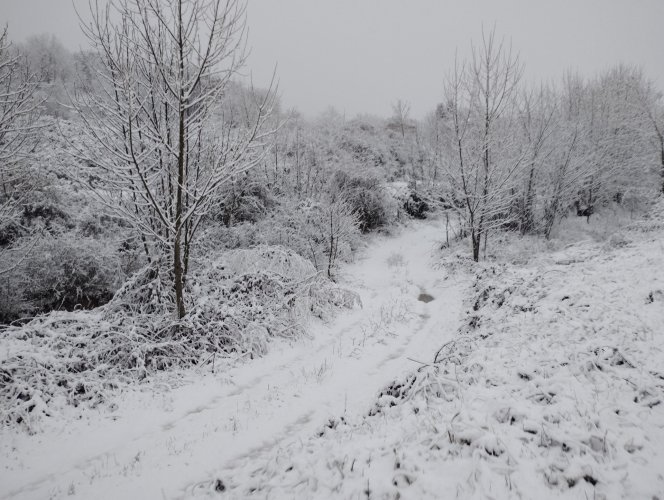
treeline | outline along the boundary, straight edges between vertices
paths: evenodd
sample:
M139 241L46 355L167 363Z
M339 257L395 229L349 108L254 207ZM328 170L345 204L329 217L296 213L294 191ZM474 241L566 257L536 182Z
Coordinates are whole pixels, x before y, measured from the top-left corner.
M473 258L479 259L492 231L512 230L549 238L560 219L570 213L588 217L614 202L636 211L664 189L664 115L659 91L638 68L621 64L589 79L569 72L558 82L532 86L525 83L519 58L490 33L469 59L452 68L441 92L441 102L423 121L411 118L407 102L397 101L389 118L359 116L348 119L332 109L311 120L282 107L270 89L251 89L229 78L205 117L224 141L244 137L259 121L261 140L253 144L247 160L252 167L229 170L196 216L197 245L182 247L191 263L184 266L183 286L188 267L204 266L210 252L267 245L282 245L311 261L318 270L333 279L338 262L352 258L361 234L385 228L406 217L424 217L429 210L445 210L458 222L457 237L468 239ZM5 31L0 48L0 80L3 110L0 126L0 320L5 323L52 310L96 307L107 302L131 275L152 264L165 295L160 300L173 303L173 249L179 217L174 211L166 226L157 218L175 209L174 182L178 173L169 167L149 179L154 187L142 192L130 164L121 183L111 171L124 161L121 118L113 132L99 105L131 107L130 101L98 99L109 95L109 66L102 52L70 53L53 37L40 36L12 46ZM202 137L198 122L191 122L191 145L197 144L201 166L216 161ZM155 173L165 146L156 139L149 146L155 155L142 157ZM194 196L203 185L192 177L183 196ZM151 132L156 138L169 128L165 114ZM259 107L269 94L272 98L269 116ZM111 145L119 154L113 164L105 147ZM164 203L144 199L156 192ZM139 132L148 130L147 114Z
M460 214L472 244L473 257L476 261L490 231L506 229L538 234L548 238L558 221L572 210L587 217L611 203L621 204L631 209L645 206L653 197L664 191L664 117L660 93L636 66L619 65L588 79L568 72L558 84L525 85L523 78L523 67L517 56L491 33L473 51L471 58L451 71L444 89L444 100L422 125L426 138L427 148L422 177L429 185L433 196L439 195Z

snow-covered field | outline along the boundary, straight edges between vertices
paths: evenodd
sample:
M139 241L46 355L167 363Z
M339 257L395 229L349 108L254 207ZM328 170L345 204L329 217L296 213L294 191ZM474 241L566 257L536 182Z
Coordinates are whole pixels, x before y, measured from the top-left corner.
M363 308L344 312L327 324L312 322L308 339L274 341L265 357L234 366L217 365L216 373L187 372L178 388L148 384L118 396L116 410L85 410L79 419L47 419L33 436L5 428L0 435L0 498L367 498L664 498L664 212L600 241L580 241L562 249L529 256L517 266L502 259L476 267L440 248L444 230L440 222L415 223L395 236L375 238L356 263L345 267L341 282L360 293Z

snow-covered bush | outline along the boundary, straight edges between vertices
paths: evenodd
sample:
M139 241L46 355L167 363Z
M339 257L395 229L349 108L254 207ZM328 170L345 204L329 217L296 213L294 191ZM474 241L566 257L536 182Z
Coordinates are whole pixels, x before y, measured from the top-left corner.
M320 201L306 199L298 202L284 201L265 218L254 224L242 224L231 228L215 227L209 228L203 242L205 252L213 251L217 248L235 249L253 247L260 245L282 246L290 249L313 263L314 268L320 271L326 271L331 277L340 262L349 262L359 243L359 220L351 205L343 199Z
M414 218L419 219L425 219L427 214L430 210L429 204L416 192L411 192L409 196L404 203L404 208L407 214Z
M664 229L664 196L660 196L657 200L654 201L648 213L644 216L643 220L638 221L630 225L631 228L642 232L647 233Z
M26 285L24 291L26 297L38 311L57 309L71 310L76 307L93 308L108 302L120 284L123 274L119 268L119 259L113 249L109 250L106 242L90 238L81 238L76 240L60 237L41 241L31 254L24 267Z
M428 213L432 211L433 206L440 205L444 206L445 204L442 199L433 201L437 197L435 190L429 189L416 189L413 183L409 184L405 182L391 182L387 187L388 192L400 210L410 217L417 219L425 219Z
M386 226L392 223L396 214L396 202L385 190L382 182L375 176L352 175L339 169L334 175L332 181L332 191L340 194L352 208L358 218L360 231L364 233Z
M0 221L0 247L6 247L17 241L19 238L25 234L25 230L20 225L14 218L10 218ZM2 203L3 199L0 199L0 203Z
M108 241L85 237L73 238L69 235L52 237L47 234L22 250L26 254L14 256L11 260L18 263L3 275L5 285L0 287L0 321L6 323L26 316L57 310L73 310L77 308L93 308L108 302L120 285L125 276L121 254Z
M56 190L48 188L30 194L28 199L25 200L22 208L21 219L21 226L26 227L32 227L45 230L53 234L57 234L67 229L73 229L74 225L69 215L65 210Z
M0 420L7 424L22 424L29 429L43 416L59 411L64 404L95 406L108 400L110 390L168 369L198 366L213 362L214 357L251 357L265 353L269 337L295 337L303 335L306 323L313 315L326 319L338 307L355 307L360 301L355 294L338 287L322 276L310 262L287 248L263 246L252 250L245 249L228 252L198 265L192 272L187 284L190 300L187 316L180 321L175 321L159 295L171 291L150 266L126 283L108 304L93 311L56 312L36 318L23 326L6 328L3 334L6 342L0 372Z
M274 206L275 202L272 194L266 185L262 184L248 174L239 182L233 182L226 186L220 194L220 201L211 214L212 218L222 222L225 226L230 227L239 223L250 222L256 222L265 217L266 213Z
M347 261L351 258L353 250L357 243L358 231L361 223L358 214L350 204L343 198L338 198L329 201L310 205L303 213L305 217L304 236L312 251L312 258L317 269L325 270L328 277L332 277L333 273L336 269L339 262Z

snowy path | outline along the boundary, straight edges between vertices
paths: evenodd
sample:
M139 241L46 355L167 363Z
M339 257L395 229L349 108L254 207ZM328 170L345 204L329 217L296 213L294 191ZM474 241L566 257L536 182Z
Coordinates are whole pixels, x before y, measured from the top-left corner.
M311 338L292 343L274 342L269 355L215 375L195 376L179 389L130 393L120 399L120 407L114 414L100 413L75 422L62 422L35 436L0 433L0 498L179 498L213 490L217 478L224 481L223 472L250 461L255 455L291 440L306 439L322 428L330 418L367 413L381 387L417 366L417 360L430 361L436 348L453 336L458 326L464 286L446 278L444 271L432 271L431 256L441 237L440 223L417 223L394 237L377 237L356 263L345 268L342 282L362 295L363 309L342 313L329 325L313 323ZM417 300L421 292L435 297L429 304Z
M395 382L389 391L378 398L372 414L347 414L309 438L289 439L216 472L223 498L392 499L452 498L471 499L664 499L664 302L664 204L659 216L611 233L599 241L584 240L554 250L537 252L525 263L489 262L474 265L468 304L472 304L454 340L441 353L439 363L426 365ZM209 481L193 492L196 498L219 498ZM532 247L532 240L518 239L517 256ZM445 317L431 317L423 333L436 321L444 325ZM454 258L447 261L448 268L456 268L464 262Z

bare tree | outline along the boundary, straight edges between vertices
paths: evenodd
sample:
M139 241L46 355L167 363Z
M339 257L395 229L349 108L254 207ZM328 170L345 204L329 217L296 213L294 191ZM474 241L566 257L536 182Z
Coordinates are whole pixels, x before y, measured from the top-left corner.
M132 224L141 236L146 253L157 270L166 271L172 287L176 313L180 319L186 314L184 287L191 251L199 228L221 187L235 176L253 167L261 160L267 135L264 126L276 98L271 89L246 106L240 117L224 106L225 90L246 62L245 4L240 0L111 0L104 7L96 0L92 0L90 6L91 17L83 29L104 63L95 75L103 91L94 94L78 92L76 108L85 124L88 140L79 155L97 170L100 180L94 191L105 204Z
M57 81L64 83L70 81L73 76L74 59L73 56L54 35L41 34L29 37L23 45L21 50L24 54L30 67L34 73L39 74L41 83L47 85L53 84Z
M594 179L598 178L595 163L595 151L592 141L592 114L589 110L591 101L588 97L588 89L583 79L577 74L568 72L563 77L562 86L556 96L556 117L553 121L550 140L551 148L547 155L547 160L542 171L539 195L543 210L541 231L548 240L556 223L569 211L571 204L579 201L579 193L583 191L584 186L596 185ZM590 213L593 208L586 208L586 213Z
M578 123L568 127L558 127L556 139L560 141L552 153L550 163L544 177L542 199L544 210L542 225L543 233L548 240L556 223L569 207L569 203L576 193L579 179L586 175L587 170L582 167L577 153L580 133Z
M557 115L552 128L546 163L543 165L540 188L540 204L544 210L541 229L548 239L555 224L573 205L578 215L586 216L587 221L597 208L612 201L623 202L628 195L631 202L639 201L652 192L652 173L650 168L654 159L647 139L652 139L646 111L656 109L645 95L650 92L640 69L618 64L589 81L585 81L578 75L566 73L557 100Z
M664 194L664 107L661 102L662 94L654 89L652 83L649 82L639 89L639 102L647 117L647 119L652 130L651 140L657 152L659 162L660 192Z
M25 163L26 158L37 142L37 119L41 101L35 98L35 93L38 87L38 79L31 72L19 53L14 50L9 41L6 27L0 34L0 230L4 229L8 223L16 222L21 201L29 190L29 177ZM0 268L0 274L8 269Z
M358 231L359 222L357 214L353 211L349 204L343 199L339 198L331 201L329 204L324 205L323 212L324 227L320 227L326 247L327 258L327 276L332 279L332 271L335 266L342 249L341 245L347 244Z
M518 224L521 234L533 231L535 227L535 218L534 207L536 192L537 177L553 148L550 143L550 139L555 127L555 122L558 117L554 90L541 85L538 90L529 90L522 93L519 105L519 119L524 139L527 157L526 158L527 166L522 184L522 193L519 200L518 211Z
M328 278L333 279L333 272L336 268L339 258L349 253L349 249L353 240L359 233L359 218L357 214L343 196L334 196L329 199L315 203L304 211L305 217L301 224L310 251L311 259L318 270L325 270Z
M495 33L491 32L488 36L483 34L482 46L473 48L471 62L467 65L456 65L446 84L446 99L450 120L449 151L453 153L445 162L452 191L451 198L461 201L471 239L473 259L478 262L482 243L486 244L488 232L506 223L506 215L516 196L515 173L522 167L524 156L513 137L515 125L515 101L522 72L519 60L504 43L496 41Z
M648 114L655 134L655 138L658 150L659 150L660 164L660 169L661 193L664 193L664 112L660 106L658 106L653 109L649 110Z
M618 65L603 72L588 83L583 94L582 119L586 145L586 162L591 169L580 187L580 202L591 211L598 205L621 199L626 193L640 191L652 181L648 169L643 167L652 162L652 149L648 143L649 125L647 118L639 104L638 97L646 83L640 69L624 65Z
M401 135L403 140L405 140L406 132L410 125L410 105L408 102L398 99L392 106L393 115L391 120L393 124L398 130Z

